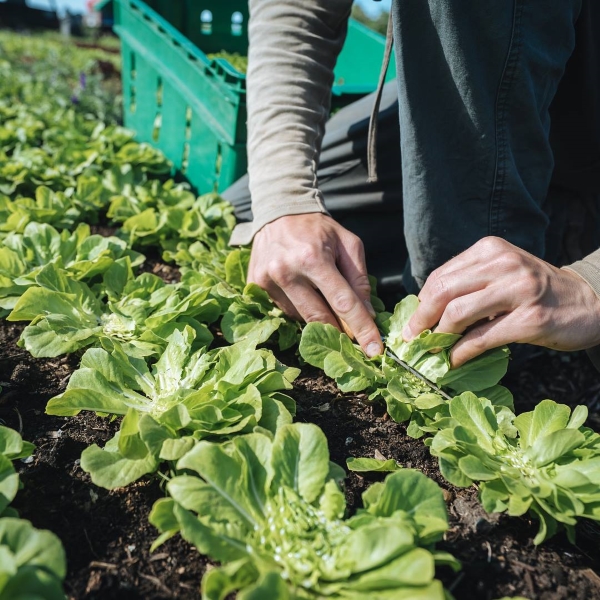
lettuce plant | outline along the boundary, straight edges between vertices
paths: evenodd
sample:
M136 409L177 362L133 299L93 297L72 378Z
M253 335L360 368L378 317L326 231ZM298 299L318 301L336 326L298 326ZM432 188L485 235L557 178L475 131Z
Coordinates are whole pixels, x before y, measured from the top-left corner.
M23 197L12 200L7 196L0 194L0 238L11 232L22 233L29 222L47 223L59 228L72 228L78 222L84 219L91 223L96 220L85 214L82 207L75 205L72 200L64 192L55 192L44 186L40 186L36 189L34 198Z
M12 233L5 238L0 246L0 311L13 309L18 299L28 288L36 284L35 277L45 265L52 263L59 269L64 270L74 279L89 281L103 274L120 258L128 255L132 268L143 263L145 256L130 250L125 242L115 237L105 237L98 235L91 235L89 226L81 223L72 234L65 229L60 233L50 225L31 222L25 228L22 234Z
M65 600L66 596L62 588L62 582L66 574L66 562L64 550L59 539L49 531L35 529L28 520L5 517L0 519L0 600Z
M258 433L240 436L225 444L202 442L178 461L178 469L194 473L173 477L166 486L171 497L155 503L150 519L163 533L154 547L178 532L204 554L226 565L208 571L202 582L203 600L222 600L230 593L238 591L240 600L268 598L273 600L323 598L356 599L370 597L382 599L441 600L445 598L443 587L434 577L436 563L457 564L449 555L433 552L433 545L449 526L441 489L418 471L402 470L368 489L363 496L365 508L352 518L344 519L345 499L338 483L345 473L330 461L326 438L319 428L308 423L283 426L273 435Z
M300 325L286 317L284 313L277 307L267 293L255 284L245 282L250 253L248 249L237 249L227 252L223 251L217 253L203 249L199 254L205 259L196 261L194 269L185 268L182 281L192 289L210 287L212 295L219 303L222 315L220 327L224 337L230 344L243 340L250 340L257 344L265 343L276 333L280 349L284 350L290 348L298 342L300 331Z
M190 326L195 329L197 347L210 345L212 335L206 325L216 320L221 312L218 302L209 296L210 289L191 290L178 284L166 284L159 277L145 273L132 280L129 258L118 260L105 274L103 289L109 297L109 304L103 303L87 285L72 278L51 264L41 269L35 278L36 286L26 290L7 317L8 321L32 321L24 330L19 343L36 357L52 357L79 350L106 338L120 341L126 344L129 353L139 356L158 354L166 344L166 338L175 330Z
M233 213L233 207L215 194L207 194L191 201L188 194L175 193L171 188L163 191L164 202L159 199L156 206L149 206L140 212L130 216L122 223L121 230L131 245L161 245L166 249L174 249L178 243L189 241L189 243L200 241L210 247L226 242L235 224ZM111 215L122 214L127 210L122 204L111 206ZM173 204L171 200L176 199L181 195L183 196L180 201Z
M370 394L370 399L383 398L391 417L399 423L411 419L408 432L413 438L437 431L443 424L448 415L447 400L431 387L385 355L368 359L357 345L352 343L349 337L332 326L319 323L309 323L303 330L299 352L306 362L323 370L334 379L342 392L354 392L365 391ZM511 413L512 399L510 392L497 384L506 372L508 361L508 349L504 347L489 351L456 369L450 369L449 351L460 335L435 333L427 330L407 344L402 339L402 329L418 306L418 298L409 295L397 305L393 314L380 323L386 345L395 355L450 395L454 395L467 390L475 391L489 398L501 413L501 422L506 421Z
M103 487L112 488L124 486L144 475L156 471L161 461L176 461L200 439L220 440L251 431L258 426L270 431L291 422L295 411L295 402L281 391L289 390L299 371L283 366L269 350L258 350L250 343L241 343L207 352L202 351L192 352L195 332L189 327L181 331L174 331L168 339L167 347L151 369L144 360L126 355L119 343L106 343L106 349L97 348L89 349L82 358L81 367L72 376L65 392L50 400L46 410L49 415L73 416L83 410L124 417L120 430L102 449L94 444L82 453L82 467L91 474L93 482Z
M467 486L478 481L481 502L488 512L506 512L513 516L520 516L529 511L539 519L540 527L534 543L539 544L555 533L559 525L563 525L570 539L574 540L574 528L580 518L600 520L600 435L583 426L587 416L587 408L579 405L572 413L568 406L558 404L551 400L543 400L533 411L524 413L514 418L514 434L509 435L500 427L489 401L480 399L470 393L464 393L449 402L450 420L447 427L436 434L431 445L431 453L439 458L440 470L446 479L457 486Z
M0 517L10 514L14 514L9 507L19 488L19 477L13 466L12 461L30 456L34 450L34 446L31 443L23 441L20 435L15 431L7 427L0 426Z

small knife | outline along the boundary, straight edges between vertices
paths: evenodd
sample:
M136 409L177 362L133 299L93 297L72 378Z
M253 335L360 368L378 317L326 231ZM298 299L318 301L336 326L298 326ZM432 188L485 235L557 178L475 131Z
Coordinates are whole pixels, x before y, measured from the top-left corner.
M404 361L400 359L390 350L386 348L386 355L403 368L416 377L428 386L437 393L449 401L452 397L431 381L423 375L417 370L410 366Z

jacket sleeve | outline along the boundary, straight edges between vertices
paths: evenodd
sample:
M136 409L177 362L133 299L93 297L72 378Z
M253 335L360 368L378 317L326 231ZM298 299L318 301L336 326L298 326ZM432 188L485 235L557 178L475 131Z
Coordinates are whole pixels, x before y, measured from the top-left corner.
M230 239L233 245L250 243L254 234L266 224L284 215L326 211L317 183L316 173L320 147L329 110L334 66L345 39L352 0L250 0L249 47L249 64L247 78L248 131L248 170L254 223L238 225Z
M600 298L600 250L597 250L583 259L563 268L573 271L583 278L592 288ZM588 355L597 369L600 371L600 346L595 347L587 350Z

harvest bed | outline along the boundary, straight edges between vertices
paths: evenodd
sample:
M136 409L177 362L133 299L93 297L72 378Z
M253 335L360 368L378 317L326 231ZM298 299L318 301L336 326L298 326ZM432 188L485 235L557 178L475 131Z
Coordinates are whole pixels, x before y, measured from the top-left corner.
M209 563L179 537L150 555L149 548L157 533L146 519L154 501L164 495L158 480L140 483L111 492L95 487L78 465L81 450L93 443L103 444L118 429L118 423L85 414L70 419L44 415L46 400L63 390L79 359L74 355L57 359L35 359L15 344L23 327L2 321L0 325L0 343L4 350L0 365L0 380L10 383L0 405L0 417L17 430L22 419L23 436L38 446L32 463L19 465L24 487L14 504L24 518L30 519L37 527L48 528L57 533L64 543L70 565L65 587L70 598L96 600L129 599L198 598L198 584ZM312 367L304 367L292 393L298 403L298 420L319 424L327 435L333 460L343 465L347 456L373 456L374 450L405 465L421 469L444 488L452 524L443 547L463 562L463 571L457 575L448 570L440 576L458 600L489 599L518 594L541 600L588 600L600 597L599 556L600 530L588 524L579 528L577 546L572 546L562 534L536 548L531 542L537 527L528 520L486 515L477 501L475 489L456 489L441 478L436 463L422 442L406 436L405 427L389 420L381 406L367 404L363 395L342 395L329 379ZM571 355L568 362L559 354L542 351L524 369L508 378L519 410L528 410L547 396L567 404L588 403L592 427L600 426L600 388L597 375L584 353ZM350 508L355 508L366 485L378 478L351 474L347 480L347 496ZM173 278L173 268L157 263L148 268ZM287 364L296 364L293 352L281 357Z

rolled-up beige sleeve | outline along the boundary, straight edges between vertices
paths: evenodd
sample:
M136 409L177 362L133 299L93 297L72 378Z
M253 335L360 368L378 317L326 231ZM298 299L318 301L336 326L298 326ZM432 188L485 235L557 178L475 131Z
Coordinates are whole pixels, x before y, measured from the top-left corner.
M597 250L583 259L563 268L573 271L583 278L592 288L600 299L600 250ZM595 347L587 350L588 355L597 369L600 371L600 346Z
M316 176L320 147L329 110L334 66L345 39L352 0L250 0L249 59L247 79L248 131L248 170L254 222L236 226L231 239L231 245L247 244L264 225L282 216L315 212L326 212Z

